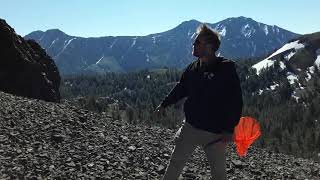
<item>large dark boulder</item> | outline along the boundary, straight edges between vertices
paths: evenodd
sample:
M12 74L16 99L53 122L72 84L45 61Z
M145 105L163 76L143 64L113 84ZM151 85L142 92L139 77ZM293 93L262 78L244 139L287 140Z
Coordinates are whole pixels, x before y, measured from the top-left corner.
M20 36L15 33L14 29L7 24L5 20L0 19L0 91L11 93L16 95L34 98L52 102L60 102L60 96L59 90L60 80L59 72L54 62L40 46L34 40L25 40Z

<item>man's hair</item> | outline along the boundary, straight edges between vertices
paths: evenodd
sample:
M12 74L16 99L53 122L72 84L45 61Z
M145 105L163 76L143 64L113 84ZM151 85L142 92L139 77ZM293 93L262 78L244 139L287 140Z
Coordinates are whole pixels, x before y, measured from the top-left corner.
M197 28L197 34L200 35L206 39L206 42L212 45L213 45L213 51L215 52L219 49L220 45L221 42L220 37L218 32L210 28L207 24L203 23Z

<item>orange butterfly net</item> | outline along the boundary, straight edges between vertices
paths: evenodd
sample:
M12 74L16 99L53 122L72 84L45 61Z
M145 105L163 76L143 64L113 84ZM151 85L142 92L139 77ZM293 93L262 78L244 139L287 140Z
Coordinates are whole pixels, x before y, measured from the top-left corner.
M251 117L241 117L239 122L237 126L235 127L234 132L233 140L236 145L238 155L241 157L245 156L249 147L261 134L260 126L257 120Z

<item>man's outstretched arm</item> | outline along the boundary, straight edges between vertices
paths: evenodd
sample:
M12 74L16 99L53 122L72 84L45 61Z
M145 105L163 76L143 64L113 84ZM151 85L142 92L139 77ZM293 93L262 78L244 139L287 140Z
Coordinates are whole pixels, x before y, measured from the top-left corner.
M187 68L183 73L179 81L176 85L165 98L161 103L156 110L160 108L164 108L172 104L174 104L181 99L187 96L186 82L187 70Z

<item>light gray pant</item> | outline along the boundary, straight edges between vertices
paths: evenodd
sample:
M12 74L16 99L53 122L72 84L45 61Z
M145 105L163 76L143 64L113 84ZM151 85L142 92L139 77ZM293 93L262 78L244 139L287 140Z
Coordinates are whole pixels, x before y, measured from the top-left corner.
M217 180L226 180L226 158L225 154L226 148L226 143L221 141L208 145L208 143L213 142L221 138L221 135L212 133L192 127L189 123L185 122L185 123L177 132L175 136L175 147L171 156L170 162L166 170L163 180L177 180L182 171L188 158L193 152L197 146L202 146L206 155L208 161L210 165L211 171L211 175L212 179Z

